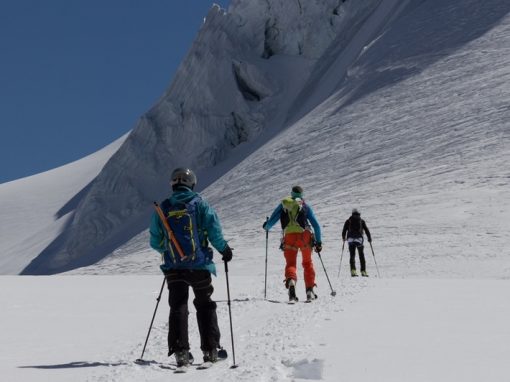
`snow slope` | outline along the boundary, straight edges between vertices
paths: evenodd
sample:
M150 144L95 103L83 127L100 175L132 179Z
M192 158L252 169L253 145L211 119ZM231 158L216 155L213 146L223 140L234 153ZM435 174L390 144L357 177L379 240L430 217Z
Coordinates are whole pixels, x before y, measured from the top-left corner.
M121 145L126 138L127 134L97 152L82 159L52 170L18 180L5 183L0 185L0 214L1 218L0 233L0 274L16 274L21 272L61 231L69 220L80 201L83 195L106 162Z
M395 1L372 0L363 2L330 0L298 1L272 0L261 2L234 0L227 13L215 6L211 9L190 51L179 68L171 85L155 106L144 115L121 147L90 186L64 232L23 270L25 274L45 274L59 272L95 263L120 245L145 228L152 201L160 198L168 187L168 176L171 169L179 165L192 166L201 178L200 187L206 186L286 126L285 122L292 104L299 96L307 80L325 55L329 55L330 45L345 47L362 27L366 19L379 7L393 9ZM384 18L371 26L372 35L384 27ZM361 52L361 41L354 48Z
M509 2L495 0L487 2L443 2L439 1L411 2L402 17L393 21L389 27L369 45L344 77L340 66L337 81L342 80L335 93L311 112L248 157L205 190L205 195L218 211L226 234L239 257L239 271L244 273L253 256L261 261L264 249L262 223L295 183L301 184L323 227L325 256L337 256L341 248L340 230L352 207L359 207L374 235L374 247L386 276L399 276L404 266L407 276L510 278L509 250L510 234L507 229L510 218L510 173L506 164L510 161L510 53L510 35ZM147 272L154 268L159 259L147 248L148 234L143 232L102 262L78 272L92 273ZM326 72L324 83L317 79L317 92L328 91L332 76L332 69ZM277 248L280 233L275 230L270 236L270 248ZM280 259L275 253L271 266L278 266Z
M507 229L510 218L510 174L507 164L510 160L510 56L508 48L510 44L510 4L502 1L476 2L454 2L428 1L414 4L366 49L349 71L348 76L333 96L220 179L206 192L213 205L218 205L226 228L240 254L262 246L260 227L264 219L295 182L301 184L324 228L325 253L338 253L340 245L339 232L352 207L360 207L374 234L374 244L384 258L387 274L398 274L396 264L408 264L407 274L464 277L475 276L509 278L510 264L503 265L509 254L510 235ZM423 264L425 258L437 260Z

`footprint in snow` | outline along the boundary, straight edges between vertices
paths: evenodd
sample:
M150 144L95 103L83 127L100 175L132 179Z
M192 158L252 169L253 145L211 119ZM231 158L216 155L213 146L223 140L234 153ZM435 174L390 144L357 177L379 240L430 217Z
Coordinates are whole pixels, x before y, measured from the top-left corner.
M292 368L292 377L299 379L312 380L318 380L322 379L323 365L324 361L321 359L316 359L310 360L305 359L295 362L283 362L286 367Z

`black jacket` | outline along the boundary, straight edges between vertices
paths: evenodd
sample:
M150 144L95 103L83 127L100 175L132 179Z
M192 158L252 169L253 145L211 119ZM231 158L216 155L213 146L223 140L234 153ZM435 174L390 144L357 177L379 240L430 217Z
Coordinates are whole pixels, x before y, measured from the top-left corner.
M348 238L359 238L363 237L363 229L366 234L369 242L371 242L371 235L369 230L364 220L359 216L352 215L349 219L347 219L344 225L342 232L342 239L345 240Z

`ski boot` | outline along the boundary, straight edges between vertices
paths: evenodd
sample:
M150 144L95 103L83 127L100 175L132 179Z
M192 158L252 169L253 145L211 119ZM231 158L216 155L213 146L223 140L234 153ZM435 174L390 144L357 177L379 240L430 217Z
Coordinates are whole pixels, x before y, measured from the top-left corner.
M185 373L190 365L190 354L189 350L185 349L174 352L177 366L176 372L179 373Z
M364 270L361 271L361 276L364 277L369 277L368 273Z
M356 269L351 269L351 277L358 277L358 275Z
M205 349L203 352L203 359L204 363L211 362L209 363L214 363L218 361L218 350L216 349L206 351Z
M289 279L286 280L286 287L288 288L289 292L289 303L293 304L294 303L298 301L295 290L295 280L289 278Z
M310 287L306 288L306 295L307 299L306 302L310 302L315 299L317 299L317 295L315 293L313 289L313 287Z

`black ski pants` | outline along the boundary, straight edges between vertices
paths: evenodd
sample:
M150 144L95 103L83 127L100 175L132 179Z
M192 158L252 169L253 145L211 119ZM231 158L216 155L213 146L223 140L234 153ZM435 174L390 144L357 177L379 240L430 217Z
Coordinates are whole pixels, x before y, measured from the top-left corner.
M351 270L355 270L356 268L355 257L356 247L358 250L358 252L360 260L360 270L362 271L366 271L366 263L364 253L364 245L356 242L350 242L349 244L350 260L350 266Z
M195 306L199 332L201 340L201 350L208 351L219 347L220 339L220 333L217 320L216 307L216 303L210 299L214 289L212 285L211 274L206 270L197 270L179 269L166 272L166 278L169 291L169 302L170 310L168 339L169 355L181 350L190 350L188 335L188 308L189 286L193 289L195 297L193 302Z

